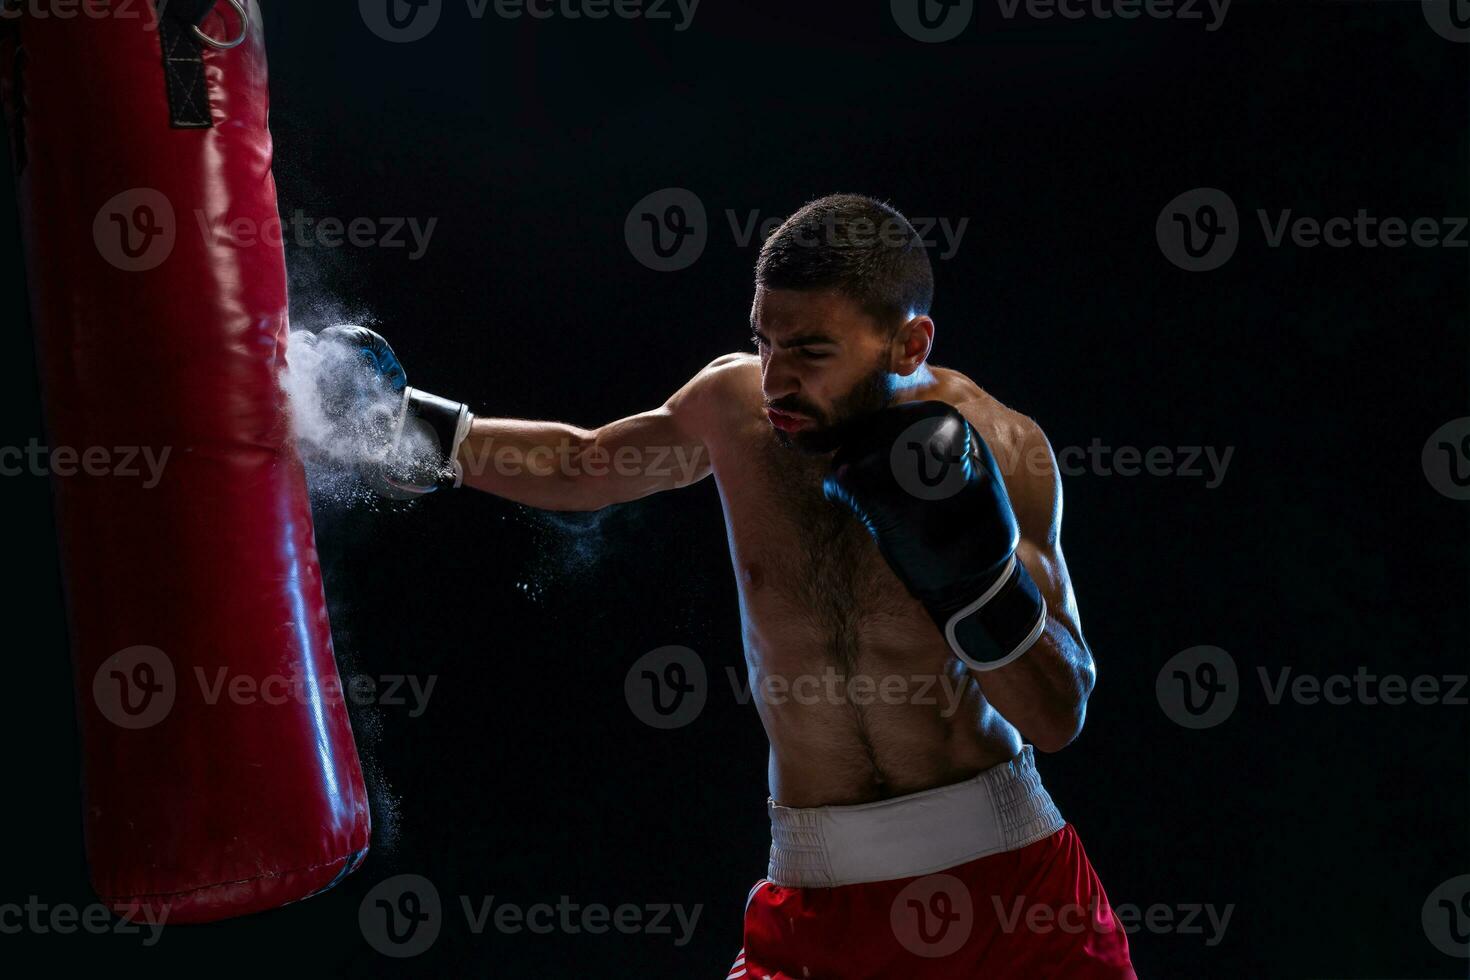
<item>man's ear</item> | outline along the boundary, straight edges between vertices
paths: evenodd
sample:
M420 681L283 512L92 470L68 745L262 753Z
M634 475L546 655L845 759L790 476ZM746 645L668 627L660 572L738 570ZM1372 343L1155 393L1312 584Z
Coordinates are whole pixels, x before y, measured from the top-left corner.
M893 372L904 377L910 376L926 363L932 348L935 324L929 316L921 315L909 319L898 328L894 335L891 350Z

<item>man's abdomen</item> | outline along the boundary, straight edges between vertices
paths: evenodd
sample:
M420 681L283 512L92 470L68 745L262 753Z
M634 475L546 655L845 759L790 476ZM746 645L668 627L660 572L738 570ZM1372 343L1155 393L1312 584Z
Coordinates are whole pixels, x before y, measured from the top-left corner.
M973 677L944 650L912 644L907 651L865 642L847 664L822 653L802 656L754 648L749 653L751 691L771 743L770 793L778 802L793 806L846 805L880 800L960 782L1013 757L1021 748L1020 735L987 703Z

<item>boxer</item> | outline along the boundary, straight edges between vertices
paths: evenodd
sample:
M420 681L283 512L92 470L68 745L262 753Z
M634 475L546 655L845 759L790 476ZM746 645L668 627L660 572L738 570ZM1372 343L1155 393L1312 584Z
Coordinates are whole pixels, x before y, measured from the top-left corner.
M460 484L544 510L591 511L715 477L727 524L751 691L793 690L801 678L842 677L823 697L756 697L770 743L768 811L773 835L768 870L746 900L743 948L728 978L1132 977L1128 943L1073 826L1063 819L1040 781L1032 749L1054 754L1077 738L1096 675L1061 546L1062 491L1052 448L1035 421L1003 405L959 371L931 365L933 270L913 227L897 210L862 196L840 195L811 202L766 240L757 264L751 320L753 352L718 356L659 407L591 430L558 423L471 416L465 405L404 387L395 447L367 468L375 484L408 496ZM369 331L345 340L401 386L401 369L386 342ZM926 677L958 695L950 700L893 686ZM671 457L689 467L636 465Z

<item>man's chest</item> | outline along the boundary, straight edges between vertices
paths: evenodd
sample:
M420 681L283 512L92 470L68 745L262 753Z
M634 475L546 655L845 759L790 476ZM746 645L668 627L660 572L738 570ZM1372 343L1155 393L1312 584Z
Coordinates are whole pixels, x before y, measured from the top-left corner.
M844 506L824 499L821 483L829 462L824 458L805 457L756 431L716 456L715 470L725 514L734 571L747 608L754 613L801 618L823 633L846 634L873 617L893 618L911 613L912 599L888 567L865 528Z

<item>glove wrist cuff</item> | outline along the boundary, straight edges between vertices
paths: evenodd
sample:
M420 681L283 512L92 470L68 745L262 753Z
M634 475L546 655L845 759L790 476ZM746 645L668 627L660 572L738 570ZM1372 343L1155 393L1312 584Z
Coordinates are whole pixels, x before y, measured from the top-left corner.
M435 482L435 488L458 487L463 483L463 469L457 458L459 449L468 432L472 417L466 405L410 387L405 390L402 427L411 419L418 420L433 434L442 457L441 475Z
M404 390L398 416L384 457L368 468L369 483L385 495L401 499L416 497L444 488L461 486L464 477L463 466L458 460L458 452L470 429L473 418L466 405L410 387Z
M1028 652L1044 633L1047 617L1047 606L1044 598L1024 567L1013 553L1002 570L981 596L958 610L945 621L943 631L953 652L970 668L981 672L995 670L1010 664Z

